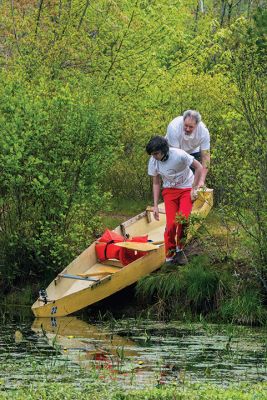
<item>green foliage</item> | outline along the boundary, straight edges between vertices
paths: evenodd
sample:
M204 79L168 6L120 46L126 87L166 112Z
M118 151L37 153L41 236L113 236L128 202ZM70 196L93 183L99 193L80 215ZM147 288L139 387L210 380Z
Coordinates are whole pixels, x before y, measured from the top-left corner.
M32 304L35 300L35 296L33 294L33 290L32 285L28 285L16 290L17 291L12 291L5 296L3 305L7 305L10 306L10 305L16 308L19 307L27 306L27 307ZM24 310L20 311L23 315Z
M6 74L0 77L6 93L0 104L2 133L0 140L1 198L1 231L0 238L4 253L3 275L12 283L19 275L22 282L30 275L37 278L48 273L49 268L53 274L82 249L94 235L94 229L100 224L95 212L104 208L109 196L108 192L104 192L99 181L113 158L111 151L115 138L110 137L107 129L104 136L101 119L97 116L95 109L78 100L77 96L59 86L58 92L51 97L51 93L44 90L42 86L36 88L33 94L31 86L20 80L4 81ZM101 156L97 151L101 145Z
M171 308L171 311L176 310L178 313L188 309L195 313L211 311L215 305L215 301L220 288L220 278L216 271L210 268L208 258L199 256L193 259L188 266L182 268L171 266L162 267L159 273L145 277L137 283L137 294L149 299L160 298L166 301L171 301L166 305Z
M105 388L104 385L97 387L97 385L85 385L82 383L82 390L65 383L46 383L37 386L31 385L28 387L10 391L0 392L0 400L13 399L27 400L48 399L52 397L56 400L67 399L91 399L100 400L108 398L112 400L155 400L159 399L166 400L211 400L215 399L222 400L228 399L237 400L248 400L252 399L263 400L266 398L266 383L250 384L238 384L227 387L221 387L214 385L205 383L197 384L188 384L170 385L156 388L137 390L130 390L123 391L119 389L113 384L109 384L108 388Z
M138 281L136 288L137 295L151 300L158 295L164 299L168 298L170 296L175 296L179 295L182 288L182 284L178 278L179 276L179 272L171 272L167 273L163 266L159 273L150 275L143 278Z
M193 305L196 310L201 310L205 311L205 308L211 308L213 304L215 297L219 287L219 277L217 273L213 270L209 269L207 265L209 261L206 259L196 258L195 261L193 260L190 268L186 269L184 273L184 277L186 290L186 294L187 300Z
M205 256L198 256L193 258L186 267L179 267L163 265L160 271L156 273L143 278L137 283L136 293L139 298L149 300L150 304L154 304L153 308L157 315L163 317L182 318L187 315L192 319L198 316L206 315L211 320L217 320L218 316L227 322L252 325L261 324L265 324L267 320L267 316L263 301L263 297L259 287L251 288L255 281L250 280L245 283L244 280L245 272L242 273L242 265L240 269L240 274L237 274L233 267L229 268L229 264L211 264L210 260Z
M221 201L226 207L225 211L242 229L245 233L247 240L246 244L257 276L263 287L267 290L267 257L266 248L267 222L266 208L267 204L266 187L266 154L267 154L264 113L266 98L266 56L261 51L264 40L261 25L266 19L259 9L254 23L241 18L231 25L228 31L224 32L221 58L229 68L229 78L235 85L237 92L236 98L231 100L232 106L226 117L226 132L222 132L216 135L216 147L213 153L214 161L213 173L216 180L216 185L221 186L223 193ZM261 21L259 28L256 26Z
M267 317L266 309L264 307L262 303L262 299L258 290L250 288L247 288L234 296L228 299L226 298L222 303L220 309L220 313L222 317L225 321L233 323L248 324L252 325L258 323L262 324L266 323Z
M164 134L170 120L189 108L198 108L212 135L212 161L207 183L215 189L216 201L221 203L229 216L242 227L253 272L267 292L266 213L266 140L265 136L266 68L266 10L261 2L217 2L173 1L99 1L95 4L87 1L24 1L0 2L0 23L3 28L0 57L1 67L0 81L2 89L0 100L1 133L0 138L0 207L1 281L4 286L16 283L18 276L25 280L28 276L48 279L89 243L102 226L99 213L108 210L109 197L146 201L151 195L151 187L147 172L147 156L144 150L146 143L152 134Z

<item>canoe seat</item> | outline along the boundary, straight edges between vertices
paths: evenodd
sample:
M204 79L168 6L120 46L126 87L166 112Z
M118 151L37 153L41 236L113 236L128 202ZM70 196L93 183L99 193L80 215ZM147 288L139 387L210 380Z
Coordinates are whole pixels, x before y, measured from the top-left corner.
M108 259L103 262L100 263L103 265L107 265L113 267L122 268L124 267L120 261L116 259Z

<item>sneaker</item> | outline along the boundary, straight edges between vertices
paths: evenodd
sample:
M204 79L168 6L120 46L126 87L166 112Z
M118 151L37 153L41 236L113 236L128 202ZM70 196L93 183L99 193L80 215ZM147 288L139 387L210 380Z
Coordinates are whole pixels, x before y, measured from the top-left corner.
M174 257L166 257L165 262L165 264L169 265L173 264Z
M181 251L177 252L173 259L172 263L176 265L186 265L188 262L188 260L184 252L185 251Z
M165 263L168 264L172 264L174 258L176 254L176 250L175 248L173 249L169 249L167 255L166 253Z

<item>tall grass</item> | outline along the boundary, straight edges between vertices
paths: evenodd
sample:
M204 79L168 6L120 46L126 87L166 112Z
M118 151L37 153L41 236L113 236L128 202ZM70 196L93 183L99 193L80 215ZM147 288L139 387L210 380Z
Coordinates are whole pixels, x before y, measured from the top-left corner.
M207 257L201 256L193 259L188 266L183 268L177 267L165 267L158 273L144 278L137 283L137 295L141 297L145 297L151 300L158 298L165 300L171 300L172 306L181 310L188 308L194 313L201 312L205 312L212 309L215 303L215 299L220 288L220 279L218 273L210 268Z
M159 272L146 277L139 281L136 288L137 294L140 300L145 299L155 305L156 312L157 316L165 317L180 318L186 315L193 319L197 316L204 315L212 320L220 318L224 321L243 324L264 324L267 320L267 312L264 308L263 301L260 291L257 287L251 288L248 283L244 284L243 279L231 268L227 265L211 265L207 256L197 256L185 267L173 267L163 266Z
M267 311L263 304L263 300L258 290L254 288L249 288L247 289L242 289L241 293L237 293L235 297L233 294L233 296L224 300L220 308L220 314L223 320L227 322L246 324L254 325L255 324L264 324L267 320Z

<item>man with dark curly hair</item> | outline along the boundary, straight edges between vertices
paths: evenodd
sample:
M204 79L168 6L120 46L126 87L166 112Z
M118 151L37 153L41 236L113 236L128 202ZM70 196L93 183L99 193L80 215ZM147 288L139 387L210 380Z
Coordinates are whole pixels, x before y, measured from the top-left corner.
M148 165L148 173L153 179L153 195L154 201L153 214L155 219L159 221L159 214L158 203L160 194L161 182L163 187L162 194L165 203L166 219L166 227L164 236L166 257L166 262L182 265L187 264L187 259L183 251L184 228L185 224L177 222L177 215L180 219L187 220L192 210L192 202L196 199L203 168L201 164L192 156L187 153L183 150L175 148L170 148L166 139L160 136L155 136L150 139L146 146L146 151L151 156ZM190 167L196 170L194 175Z

